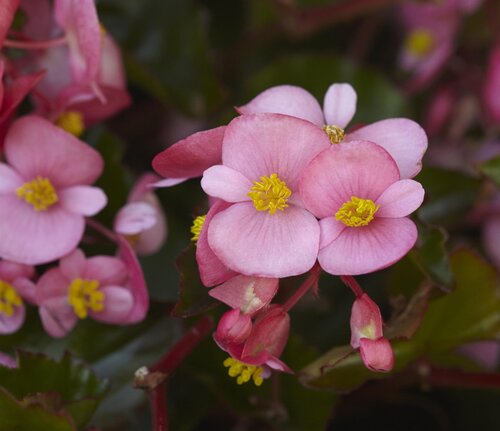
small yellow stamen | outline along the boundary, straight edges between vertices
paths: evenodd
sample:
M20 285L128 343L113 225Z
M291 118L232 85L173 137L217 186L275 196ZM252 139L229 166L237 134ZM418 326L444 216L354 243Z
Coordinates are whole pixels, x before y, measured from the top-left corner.
M99 290L99 282L96 280L89 280L78 278L73 280L73 281L69 287L69 302L73 307L75 314L81 319L88 317L88 309L95 312L101 312L104 308L104 300L105 296L104 293Z
M426 56L434 49L435 43L435 39L433 35L428 29L419 28L410 32L407 36L405 42L405 46L406 50L410 52L414 57L422 58Z
M277 174L274 173L269 176L261 176L260 181L254 181L254 185L247 194L252 200L256 209L259 211L269 211L269 214L273 214L278 210L283 211L288 205L286 204L292 193L284 181L280 180Z
M206 215L202 215L204 216L199 216L195 218L192 225L190 229L190 231L193 235L192 239L190 240L196 243L198 240L204 223L206 218Z
M343 141L344 137L345 137L345 133L343 129L335 125L325 125L324 124L323 129L328 136L332 144L337 144Z
M85 129L84 124L83 117L81 113L77 111L66 111L59 115L55 122L57 126L77 137L80 137L83 133Z
M228 371L228 375L231 377L235 377L238 385L240 385L249 381L252 379L255 385L259 386L263 383L263 379L261 376L263 372L263 368L258 366L245 364L233 358L229 357L223 362L224 366L229 368Z
M13 286L8 283L4 281L0 280L0 315L4 314L8 317L12 316L15 307L20 307L23 302L21 298L17 293Z
M23 199L34 207L35 211L42 211L47 209L54 204L58 202L58 196L52 184L48 178L37 176L34 180L27 182L16 190L16 193L19 198Z
M350 201L344 203L335 215L336 219L342 222L347 226L352 227L359 227L368 225L373 219L376 212L379 208L371 199L363 199L353 196L352 196Z

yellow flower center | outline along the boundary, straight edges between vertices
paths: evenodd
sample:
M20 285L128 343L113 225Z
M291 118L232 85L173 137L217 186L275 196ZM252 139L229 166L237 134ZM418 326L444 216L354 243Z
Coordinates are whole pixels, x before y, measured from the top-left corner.
M416 57L421 58L427 56L433 49L435 45L435 38L429 30L420 28L414 30L407 35L405 42L405 47L410 53Z
M105 296L104 293L99 290L99 282L96 280L89 280L78 278L73 280L69 288L69 302L73 307L75 314L81 319L88 317L88 309L95 312L101 312L104 308L104 300Z
M82 114L77 111L66 111L59 115L55 122L56 125L71 134L77 137L81 136L85 130L83 118Z
M254 181L254 185L247 194L252 200L256 209L259 211L269 211L269 214L273 214L278 210L283 211L288 205L286 204L292 193L284 181L280 180L276 173L274 173L269 176L264 176L260 177L260 181Z
M363 199L353 196L352 196L350 201L344 203L335 215L336 219L342 222L347 226L352 227L359 227L368 225L373 219L376 212L379 208L371 199Z
M345 133L343 129L335 125L324 125L323 127L323 131L327 134L332 144L337 144L343 141L344 137L345 137Z
M223 362L224 366L229 368L228 371L228 375L231 377L235 377L238 385L240 385L249 381L252 379L255 385L259 386L263 383L263 379L261 375L263 371L263 368L258 366L250 365L243 363L233 358L229 357Z
M35 211L42 211L47 209L54 204L58 202L58 196L52 184L48 178L37 176L34 180L27 182L16 190L16 193L19 198L23 199L34 207Z
M18 307L21 306L23 302L21 298L17 293L13 286L8 283L4 281L0 280L0 315L4 314L8 317L12 316L14 312L14 307Z
M204 223L206 218L206 215L202 215L195 218L192 225L190 229L190 231L193 235L191 239L191 241L195 242L195 244L198 240Z

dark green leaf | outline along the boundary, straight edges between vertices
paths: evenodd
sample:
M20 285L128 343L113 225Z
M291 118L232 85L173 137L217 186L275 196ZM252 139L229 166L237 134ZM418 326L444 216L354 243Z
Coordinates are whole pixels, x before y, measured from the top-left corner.
M494 158L487 161L483 163L479 166L479 170L493 181L494 181L498 188L500 185L500 155Z

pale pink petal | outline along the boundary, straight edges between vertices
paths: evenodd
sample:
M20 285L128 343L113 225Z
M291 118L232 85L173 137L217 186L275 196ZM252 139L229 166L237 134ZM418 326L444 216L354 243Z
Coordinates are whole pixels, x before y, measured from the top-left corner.
M35 265L50 262L63 256L75 249L83 235L84 227L84 220L82 216L68 212L57 205L44 211L36 212L31 205L21 200L16 196L0 195L0 239L0 257L17 262Z
M312 214L301 208L291 206L272 215L266 212L257 211L252 202L236 203L215 216L210 223L208 231L208 240L210 246L222 262L235 271L247 275L276 278L301 274L307 272L315 263L319 245L319 224ZM290 250L300 250L300 253L291 253Z
M48 270L41 276L36 285L36 303L42 305L47 301L56 298L66 298L66 305L70 307L67 299L68 297L69 286L73 280L65 277L59 268L53 268Z
M4 313L0 313L0 334L10 334L15 332L21 327L24 322L25 318L25 307L26 306L23 305L14 307L14 311L12 315L8 316Z
M252 181L259 181L261 176L269 176L275 172L293 193L297 189L299 176L307 164L320 152L331 146L329 139L322 129L317 127L309 122L293 117L276 114L260 114L256 115L244 115L233 120L227 127L224 138L223 153L223 164L238 171Z
M459 353L471 359L485 369L494 372L500 363L500 340L486 340L484 341L480 341L470 342L462 346L458 350Z
M216 128L196 133L174 144L157 155L153 160L152 164L155 171L162 176L170 179L174 179L178 180L202 176L203 172L210 167L221 163L222 143L226 126L221 126Z
M196 251L196 258L200 275L202 282L205 286L210 287L222 283L236 275L236 273L223 264L210 247L208 243L208 227L210 224L212 219L215 215L229 206L226 202L217 200L212 206L207 214L197 242Z
M107 205L107 198L104 192L100 188L88 186L72 186L58 191L58 194L61 206L70 212L87 216L93 216L102 210Z
M331 145L329 149L318 155L305 169L302 176L300 186L300 194L307 209L320 218L333 217L344 203L350 201L353 196L358 198L376 200L388 186L399 179L399 173L395 162L383 148L373 143L364 141L343 143L338 145Z
M59 263L59 268L61 272L68 280L72 280L83 277L84 272L86 267L86 259L84 254L81 249L76 249L70 253L62 258Z
M123 235L135 235L143 232L153 227L157 222L157 211L153 206L145 202L132 202L120 209L116 217L114 224L114 230Z
M339 237L324 248L320 250L318 258L321 267L327 272L334 275L356 275L370 273L386 267L394 263L400 259L412 248L416 241L418 233L415 224L408 218L391 219L381 218L375 218L368 226L348 228L343 231Z
M270 113L284 114L310 121L320 127L324 125L323 113L317 100L307 91L300 87L289 85L280 85L268 89L258 95L247 104L236 108L239 113L247 115L249 114Z
M274 370L283 372L291 374L294 374L293 370L289 367L282 361L278 358L273 356L270 356L266 362L265 365Z
M103 160L99 153L88 145L42 118L33 116L24 116L17 120L11 127L5 139L5 153L7 161L28 181L39 176L49 178L56 189L83 184L92 184L102 172L103 166Z
M421 160L427 148L428 142L425 132L418 124L411 120L402 118L396 118L379 121L370 125L365 126L353 132L346 135L345 142L356 140L365 140L373 142L383 147L391 156L395 161L400 171L401 179L410 178L414 177L421 169Z
M127 318L131 311L134 303L133 296L130 291L120 286L107 286L100 289L104 295L104 309L99 312L89 311L90 316L96 320L107 323L116 324L122 324L126 323Z
M160 177L154 173L150 172L144 173L138 178L128 196L127 202L131 202L142 201L147 197L145 196L151 195L154 190L154 188L158 181L162 181Z
M381 206L380 207L375 214L375 217L384 217L393 218L404 217L410 214L418 208L419 208L423 201L425 192L421 184L413 180L406 179L395 182L386 189L375 203Z
M111 86L120 89L126 89L126 79L123 65L121 52L120 48L109 34L107 32L103 41L103 53L101 59L101 64L99 70L99 75L98 79L102 89L103 84Z
M0 163L0 194L9 194L14 193L17 188L23 185L24 182L22 178L18 175L16 171L9 166L3 163Z
M388 340L384 338L380 338L376 340L373 340L365 338L361 338L360 343L360 355L366 367L372 371L379 372L387 372L391 371L394 365L394 356L392 348Z
M365 292L361 296L356 299L352 306L350 322L351 334L351 339L350 343L353 348L358 348L360 344L360 339L362 338L377 339L383 336L383 323L379 307L377 305Z
M35 274L35 270L33 266L21 264L5 260L1 260L0 263L0 279L5 281L10 282L18 278L33 278Z
M206 170L201 181L201 185L204 191L209 195L213 197L219 198L227 202L238 202L250 200L248 193L254 184L251 181L239 172L223 165L216 165Z
M56 297L47 301L39 307L39 312L42 323L46 332L54 338L59 338L63 337L74 328L78 320L78 318L74 312L73 309L68 303L67 297Z
M493 216L486 220L484 223L482 234L482 239L484 247L487 253L491 260L500 271L500 216Z
M252 314L256 312L269 304L278 290L279 280L274 278L251 277L249 276L239 275L234 277L222 284L210 290L209 295L213 297L235 309L240 309L242 313L248 314Z
M32 304L36 304L36 287L34 282L27 278L17 278L11 282L16 291L23 299Z
M17 360L14 358L2 352L0 352L0 365L5 367L12 368L16 368L17 366Z
M137 241L134 246L134 248L138 255L147 255L155 253L163 246L167 235L167 223L165 215L162 209L156 209L156 223L150 228L140 234Z
M319 222L320 226L320 249L325 247L337 238L347 226L340 221L336 220L334 216L330 216L320 220Z
M343 83L345 84L334 84L330 86L325 95L324 102L324 115L327 124L337 126L344 129L352 119L356 111L357 95L351 84Z
M98 280L101 286L112 285L121 285L127 279L128 273L127 268L122 260L111 256L94 256L86 260L86 267L82 276L87 279Z
M152 184L151 187L158 188L171 187L186 181L190 178L166 178L166 179L158 181ZM202 175L203 171L199 174Z

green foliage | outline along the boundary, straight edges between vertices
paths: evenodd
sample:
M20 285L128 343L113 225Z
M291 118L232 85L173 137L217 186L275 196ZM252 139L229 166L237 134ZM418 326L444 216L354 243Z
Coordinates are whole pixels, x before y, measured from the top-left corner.
M500 188L500 155L494 158L487 161L483 163L479 166L479 170L488 177Z

